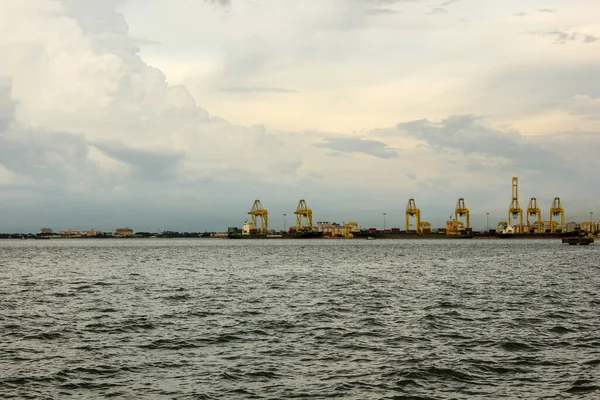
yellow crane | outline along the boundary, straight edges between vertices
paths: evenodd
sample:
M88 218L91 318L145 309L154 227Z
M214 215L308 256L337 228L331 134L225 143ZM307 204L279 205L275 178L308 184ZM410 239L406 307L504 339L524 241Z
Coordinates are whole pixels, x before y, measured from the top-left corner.
M257 217L260 217L261 221L261 226L260 233L266 234L268 230L268 213L266 209L265 210L261 203L257 198L254 203L251 209L248 213L251 217L251 226L253 229L257 229Z
M419 227L419 228L418 232L421 233L426 232L430 232L431 230L431 225L429 222L425 221L420 221L418 225Z
M508 225L508 222L504 221L499 221L501 222L498 222L496 230L498 231L496 232L501 232L507 229Z
M463 225L464 228L469 229L470 227L469 210L466 206L465 203L464 198L459 198L455 209L455 219L456 221L460 221L459 217L465 217L465 221Z
M544 228L542 224L541 217L541 211L538 206L536 198L532 197L529 202L527 209L527 227L531 232L532 226L530 220L530 216L537 216L537 220L534 223L533 232L539 233L544 232Z
M544 231L545 232L555 232L558 226L557 222L555 221L543 221Z
M411 216L414 216L416 220L415 225L415 226L417 233L421 233L420 215L420 211L416 206L414 198L410 198L407 204L406 211L406 231L408 232L410 227L409 220Z
M518 201L518 178L513 176L512 181L512 201L508 211L508 223L511 224L513 218L519 217L519 223L517 232L523 232L523 213Z
M448 220L446 222L446 235L459 235L464 228L463 222L456 219L452 219L451 215Z
M359 227L357 222L351 221L345 223L343 229L343 236L346 238L350 238L354 237L353 233L359 231Z
M296 216L296 230L299 231L305 229L312 229L312 210L308 208L304 199L301 199L298 204L296 211L294 213ZM304 218L304 225L303 222L303 216Z
M594 225L593 221L586 221L581 223L581 230L592 234L596 233L594 231Z
M559 232L564 232L565 226L564 219L564 210L561 204L560 197L554 198L552 206L550 210L550 226L551 232L555 232L556 230L557 223L553 223L553 217L559 215L560 215L560 228Z

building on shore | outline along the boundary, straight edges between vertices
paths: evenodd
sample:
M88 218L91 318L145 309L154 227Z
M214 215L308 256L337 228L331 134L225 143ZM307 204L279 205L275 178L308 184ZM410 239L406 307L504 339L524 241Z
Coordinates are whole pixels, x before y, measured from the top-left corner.
M105 236L105 232L97 230L93 229L79 231L68 229L64 231L59 231L58 234L61 237L67 238L90 237L101 236Z
M335 222L323 221L321 222L317 222L317 231L324 233L323 237L343 237L344 233L344 226Z
M122 228L117 228L114 233L115 236L133 236L134 232L133 233L133 229L126 227Z

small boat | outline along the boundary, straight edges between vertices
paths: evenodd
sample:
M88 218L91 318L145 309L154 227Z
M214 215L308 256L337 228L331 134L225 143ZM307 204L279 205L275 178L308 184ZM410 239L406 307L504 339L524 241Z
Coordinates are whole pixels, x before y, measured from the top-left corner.
M576 245L589 245L594 243L594 238L591 236L579 236L575 237L567 238L562 238L562 242L563 244Z
M371 236L367 236L366 239L369 240L375 240L375 237Z

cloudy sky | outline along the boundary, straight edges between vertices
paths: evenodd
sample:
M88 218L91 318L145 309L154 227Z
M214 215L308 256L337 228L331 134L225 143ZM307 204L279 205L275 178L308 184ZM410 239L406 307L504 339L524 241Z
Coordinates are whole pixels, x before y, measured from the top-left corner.
M511 201L511 177L520 177L520 205L525 208L530 197L536 197L546 220L553 197L560 196L568 220L588 220L590 211L600 218L600 22L600 2L593 0L506 0L501 2L474 0L204 0L0 0L0 232L38 231L40 227L109 230L128 225L137 230L219 230L241 224L256 197L269 209L271 228L282 228L284 212L289 226L298 200L305 197L317 220L357 221L365 227L383 225L382 213L387 213L386 227L404 227L404 211L409 197L414 197L424 219L440 227L463 196L476 229L485 229L487 211L491 226L505 217Z

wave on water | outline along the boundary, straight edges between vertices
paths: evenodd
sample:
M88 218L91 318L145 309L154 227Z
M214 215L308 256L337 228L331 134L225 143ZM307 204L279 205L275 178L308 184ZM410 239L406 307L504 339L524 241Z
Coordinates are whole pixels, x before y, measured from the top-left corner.
M597 264L597 247L569 249L553 241L408 241L323 240L309 243L289 240L235 241L205 239L152 241L133 239L129 241L38 241L0 241L0 398L30 399L51 398L262 399L311 398L378 399L599 399L600 390L599 274L593 265ZM508 252L518 264L505 262Z

